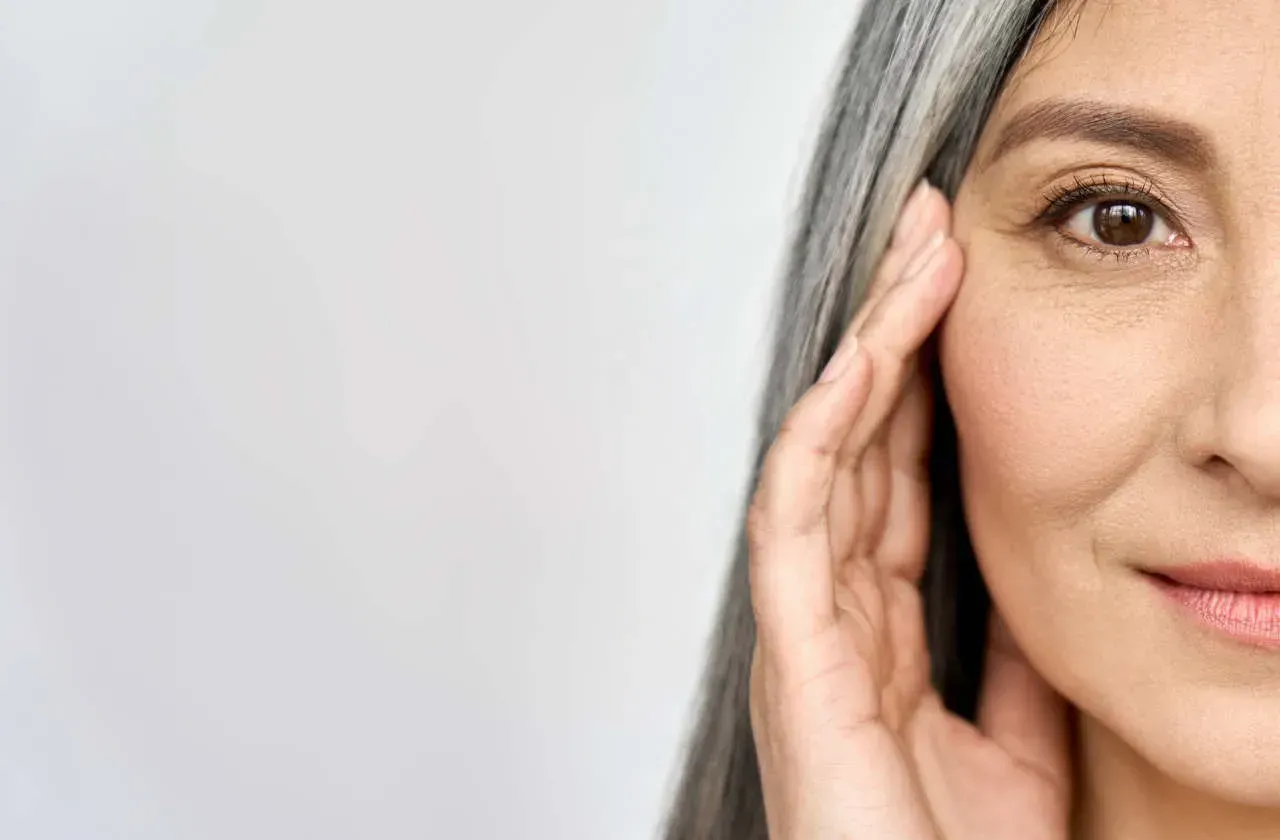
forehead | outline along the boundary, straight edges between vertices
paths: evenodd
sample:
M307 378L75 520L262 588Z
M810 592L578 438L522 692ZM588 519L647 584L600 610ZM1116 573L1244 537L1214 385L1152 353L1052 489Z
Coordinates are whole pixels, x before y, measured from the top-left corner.
M1052 16L1006 85L988 123L994 129L1027 106L1050 99L1079 99L1103 102L1160 114L1199 126L1226 157L1259 156L1280 159L1280 149L1270 149L1280 132L1280 25L1280 4L1273 0L1073 0Z

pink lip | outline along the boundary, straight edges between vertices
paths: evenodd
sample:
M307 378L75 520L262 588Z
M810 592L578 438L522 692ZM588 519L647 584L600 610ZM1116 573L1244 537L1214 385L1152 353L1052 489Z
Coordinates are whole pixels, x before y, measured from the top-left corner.
M1151 570L1146 573L1157 589L1201 624L1250 645L1269 648L1280 648L1280 570L1270 569L1239 561L1216 561L1195 565Z

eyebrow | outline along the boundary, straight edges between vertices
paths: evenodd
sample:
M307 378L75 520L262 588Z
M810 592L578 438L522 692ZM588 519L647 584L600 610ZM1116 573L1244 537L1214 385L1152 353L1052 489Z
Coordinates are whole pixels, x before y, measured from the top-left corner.
M1163 158L1183 168L1195 170L1211 169L1214 165L1213 144L1205 133L1190 123L1147 110L1123 107L1097 101L1052 99L1030 104L1019 111L1007 123L981 169L985 169L1015 149L1039 139L1074 139L1128 148Z

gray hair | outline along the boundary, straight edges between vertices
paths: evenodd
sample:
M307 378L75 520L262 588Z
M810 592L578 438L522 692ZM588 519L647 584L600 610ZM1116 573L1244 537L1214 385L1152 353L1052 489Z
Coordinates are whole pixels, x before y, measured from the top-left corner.
M1052 0L866 0L851 37L811 164L781 289L771 366L758 422L753 487L765 453L788 410L815 379L861 301L890 238L898 210L922 175L953 199L996 96L1057 3ZM767 840L763 802L748 709L748 685L755 630L749 592L746 540L740 536L726 585L703 684L700 705L665 831L666 840ZM985 644L988 595L974 561L961 507L950 410L940 387L935 402L935 440L931 460L932 532L923 589L933 680L950 708L972 719Z

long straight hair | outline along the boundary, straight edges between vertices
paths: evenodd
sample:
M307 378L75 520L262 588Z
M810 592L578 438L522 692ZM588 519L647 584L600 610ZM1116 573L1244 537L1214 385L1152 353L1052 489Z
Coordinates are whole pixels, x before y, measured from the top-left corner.
M815 379L862 300L891 235L899 208L922 175L953 199L989 112L1007 77L1047 21L1056 0L866 0L850 38L810 166L780 291L771 365L758 421L755 463L743 508L744 513L766 452L786 413ZM741 528L712 641L697 714L665 832L666 840L767 840L758 764L749 720L748 683L756 629L749 594L747 545ZM929 555L922 584L932 680L950 709L972 720L983 666L989 597L975 561L961 505L954 422L934 365L935 419L930 464L932 510Z

